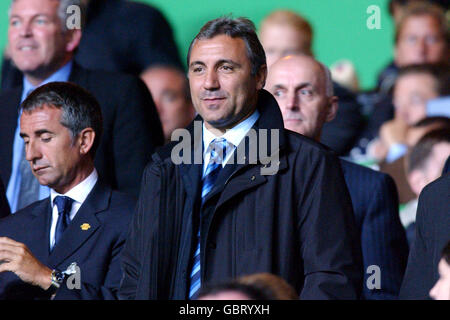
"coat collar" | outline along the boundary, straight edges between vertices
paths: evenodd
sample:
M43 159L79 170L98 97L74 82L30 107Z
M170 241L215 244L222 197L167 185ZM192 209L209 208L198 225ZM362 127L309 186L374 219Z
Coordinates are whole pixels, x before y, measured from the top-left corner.
M55 246L49 257L49 264L54 267L56 267L61 264L82 245L87 240L97 231L101 224L96 215L100 212L107 210L109 205L109 201L111 196L111 189L99 180L78 211L74 219L70 224L59 242ZM50 214L50 210L47 210L48 214Z
M266 177L261 174L261 170L268 161L268 157L260 157L260 152L257 152L257 165L249 163L249 147L244 138L241 144L245 145L244 152L239 155L235 154L235 165L225 165L223 172L219 178L224 178L211 191L208 195L207 199L212 197L221 192L229 180L241 172L246 172L244 179L247 183L242 184L234 188L230 188L229 192L222 194L219 205L237 194L237 190L242 191L249 187L253 187L266 181ZM202 119L199 114L187 128L187 132L189 132L189 140L190 163L181 163L179 166L187 194L194 199L197 199L200 191L201 181L202 163L197 163L200 156L200 162L203 154L202 131ZM264 90L259 90L258 95L257 109L261 115L253 127L258 133L260 129L266 129L269 144L267 150L271 150L270 141L270 134L271 130L278 130L279 144L279 162L277 165L279 171L287 167L287 161L283 155L283 151L286 146L285 132L281 112L277 103L273 96L268 92ZM155 161L172 163L171 158L175 146L184 141L175 141L157 150L153 157ZM180 155L184 155L181 151ZM246 170L252 168L252 170Z
M257 108L260 114L260 116L253 128L256 129L265 129L269 130L278 129L280 132L279 141L280 149L284 149L286 140L282 115L278 105L274 97L270 93L263 89L260 89L258 95ZM192 151L198 150L198 146L202 144L202 132L201 132L203 120L199 114L186 129L193 139L190 139L190 145ZM163 160L171 157L173 148L180 142L178 141L174 141L156 150L156 159ZM191 156L192 162L190 163L194 163L195 152L192 152ZM196 127L200 129L199 131Z

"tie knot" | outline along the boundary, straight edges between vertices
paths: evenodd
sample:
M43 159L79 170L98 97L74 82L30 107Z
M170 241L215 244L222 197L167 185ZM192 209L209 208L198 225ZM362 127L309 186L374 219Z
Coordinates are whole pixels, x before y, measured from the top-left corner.
M227 145L227 140L223 138L215 138L210 144L211 148L211 152L210 163L214 163L221 164L225 158L226 157Z
M65 196L56 196L54 200L54 204L56 204L58 211L59 214L64 213L66 213L70 212L72 205L72 204L74 200L69 197Z

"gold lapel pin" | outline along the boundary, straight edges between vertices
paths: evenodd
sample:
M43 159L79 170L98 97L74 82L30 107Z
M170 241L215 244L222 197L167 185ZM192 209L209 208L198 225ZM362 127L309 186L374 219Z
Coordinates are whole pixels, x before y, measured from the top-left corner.
M79 227L84 231L86 231L91 227L90 224L86 223L84 223Z

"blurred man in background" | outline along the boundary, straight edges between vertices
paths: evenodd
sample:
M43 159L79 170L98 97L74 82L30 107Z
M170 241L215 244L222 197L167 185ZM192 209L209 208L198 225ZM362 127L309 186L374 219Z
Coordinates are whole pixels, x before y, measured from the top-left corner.
M312 51L313 29L307 20L295 12L286 10L275 10L262 20L259 35L260 40L263 45L266 54L267 64L269 68L274 63L281 58L288 55L303 54L312 55Z
M176 129L181 128L185 128L195 118L195 110L192 105L189 90L189 86L188 81L185 75L180 69L173 67L162 66L160 67L154 67L152 72L154 76L150 77L143 77L144 81L150 89L160 118L166 143L170 141L172 132Z
M96 167L103 179L114 188L138 197L142 173L155 147L163 143L163 136L160 121L150 94L146 86L139 78L129 75L84 69L73 60L74 54L77 49L82 36L82 29L68 29L66 23L68 17L67 8L79 2L75 0L14 0L11 5L9 20L8 38L11 57L15 64L23 73L21 86L8 90L2 90L0 94L0 135L2 143L0 147L0 174L7 187L7 195L12 213L35 201L49 197L49 188L38 184L25 160L23 140L19 136L19 105L34 89L49 82L57 81L64 82L68 81L76 83L91 92L97 99L101 105L105 128L95 160Z
M260 35L261 41L267 56L268 74L270 74L271 66L276 61L284 56L291 54L301 54L312 55L313 30L307 20L295 12L286 10L276 10L271 13L261 22ZM340 155L344 155L348 153L359 135L362 128L363 124L360 108L353 93L334 82L333 85L335 94L339 97L340 107L336 116L332 121L326 123L323 128L320 141L332 149Z
M383 124L394 117L394 110L392 94L392 90L398 74L399 68L414 64L447 64L448 68L449 50L449 36L448 23L444 12L441 7L429 3L425 1L414 1L403 8L403 12L396 26L395 35L394 58L394 62L389 66L380 74L377 87L378 95L378 100L373 107L366 129L360 142L364 145L378 135L378 131Z
M80 65L86 69L125 73L148 78L152 76L153 66L182 67L177 46L175 44L171 27L161 12L157 9L147 4L123 0L78 0L71 3L80 6L82 15L83 35L77 50L74 55L74 60ZM2 78L1 85L3 89L15 87L21 84L22 76L20 72L11 61L7 49L5 61L2 66ZM63 4L68 0L61 0Z
M399 201L401 205L404 205L418 198L416 194L410 187L407 177L407 159L406 154L393 162L389 163L380 163L380 171L389 174L394 179L399 195ZM413 148L424 135L434 130L441 129L450 129L450 118L444 117L426 117L407 129L406 138L406 146L409 151ZM404 211L408 211L411 206L402 206L400 210L401 218ZM416 205L413 210L415 217ZM403 218L401 222L406 222ZM405 228L407 226L403 224Z
M396 299L398 294L406 265L408 250L405 234L398 217L398 199L395 184L389 176L341 159L345 181L350 193L357 225L359 229L363 258L365 279L363 289L363 299ZM284 57L273 64L267 80L266 87L275 97L282 112L284 123L286 128L307 136L319 142L322 128L325 122L331 121L338 111L338 99L333 93L333 87L329 70L320 63L309 56L302 55ZM371 265L378 265L382 271L381 289L371 290L366 283L368 275L365 270Z
M409 128L427 116L427 103L431 100L447 94L448 88L446 73L440 65L435 65L426 64L422 65L411 65L400 69L398 76L395 83L393 98L395 109L394 118L386 122L380 127L379 138L374 140L368 147L368 153L379 162L392 162L403 156L407 152L406 135Z
M450 154L450 128L445 129L440 129L431 131L421 138L417 144L413 147L407 157L407 178L410 186L417 198L409 202L404 210L401 211L400 217L403 225L406 229L409 244L411 246L414 241L415 229L415 222L418 198L424 187L441 176L445 163Z

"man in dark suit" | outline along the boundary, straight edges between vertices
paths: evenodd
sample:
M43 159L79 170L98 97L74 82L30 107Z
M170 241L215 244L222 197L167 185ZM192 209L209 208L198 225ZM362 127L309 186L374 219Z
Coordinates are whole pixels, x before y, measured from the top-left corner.
M359 229L363 256L365 280L363 284L363 299L393 299L397 298L406 265L408 250L405 234L398 215L398 196L394 182L389 176L341 159L345 181L350 193L357 225ZM326 121L331 121L336 114L338 107L338 98L334 95L330 72L327 67L309 56L301 55L284 57L273 64L268 76L266 87L275 97L281 110L286 128L307 136L319 141L322 127ZM379 287L371 287L369 278L374 271L371 266L379 266L381 279Z
M134 1L118 0L74 0L74 4L80 3L83 15L83 36L74 58L77 63L86 69L125 73L140 76L144 79L154 79L157 75L152 72L154 67L163 68L167 66L171 66L182 70L182 66L171 28L164 16L159 10L145 3L138 3ZM2 74L1 89L16 87L22 83L22 76L19 70L12 64L7 53L2 65Z
M124 244L128 226L134 207L134 200L125 194L113 191L98 176L93 160L102 132L102 115L98 103L92 95L77 85L61 82L54 82L37 88L24 102L20 123L20 134L25 142L26 158L36 179L42 184L51 187L50 197L35 203L0 221L0 299L44 299L52 297L56 299L115 299L122 274L120 268L119 255ZM76 272L68 276L69 269Z
M6 197L5 190L5 189L2 181L0 177L0 218L2 218L7 216L10 214L10 210L8 202Z
M283 277L303 299L356 299L361 287L361 256L350 199L337 157L324 147L309 139L284 129L280 111L273 97L263 89L266 76L266 59L252 22L246 19L218 18L207 23L193 41L188 54L190 87L193 103L199 115L187 130L179 130L182 141L165 146L155 153L144 174L141 195L122 257L124 273L120 294L122 299L195 299L200 286L222 282L241 275L259 272L268 272Z
M23 86L0 93L0 136L3 143L0 149L0 174L7 187L7 196L13 212L36 200L45 198L48 194L48 189L34 185L32 177L26 173L18 129L19 106L30 91L39 86L52 81L70 81L78 84L94 94L101 106L104 120L104 132L95 161L99 174L112 188L129 193L137 197L142 173L155 147L163 143L163 136L160 122L150 94L143 82L137 78L127 75L85 70L72 61L74 53L81 39L81 30L77 29L68 30L65 24L66 20L58 16L58 12L66 12L63 5L69 5L71 1L33 0L14 0L11 7L8 37L11 58L24 75ZM22 192L25 184L28 190L37 190L24 197Z
M438 269L438 265L441 258L441 251L450 239L450 174L446 173L441 177L428 185L424 188L419 197L419 201L416 219L416 224L415 239L408 259L408 263L405 275L400 292L400 299L429 299L429 291L439 278Z

